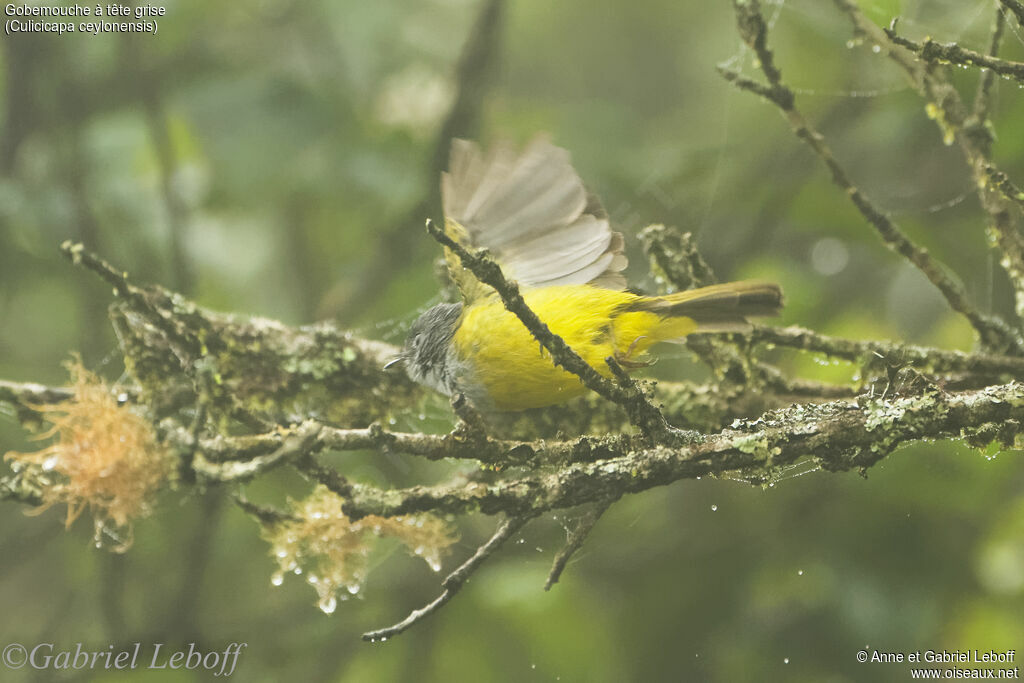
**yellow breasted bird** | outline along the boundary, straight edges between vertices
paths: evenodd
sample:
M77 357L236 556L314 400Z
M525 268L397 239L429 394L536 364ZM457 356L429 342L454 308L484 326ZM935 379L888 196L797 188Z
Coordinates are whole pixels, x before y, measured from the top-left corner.
M748 316L776 315L782 304L782 292L777 284L753 281L732 282L663 296L645 296L625 291L623 237L611 230L607 216L571 166L568 152L538 138L519 155L507 145L498 145L486 157L473 142L453 140L449 169L441 181L446 235L467 247L487 248L507 278L516 280L529 308L601 375L611 376L605 359L613 355L628 369L641 366L645 352L656 342L678 342L691 333L737 331L749 328ZM498 295L461 266L457 256L445 250L449 271L462 293L463 303L440 304L423 313L413 324L401 358L411 379L448 395L463 394L478 410L514 411L561 403L587 391L578 377L558 367L516 316L506 310Z

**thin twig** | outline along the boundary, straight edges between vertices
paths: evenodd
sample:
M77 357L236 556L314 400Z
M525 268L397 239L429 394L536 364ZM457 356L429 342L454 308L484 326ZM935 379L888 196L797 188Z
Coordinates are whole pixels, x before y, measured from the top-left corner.
M295 515L288 513L267 505L260 505L253 503L240 493L232 494L233 502L248 515L264 526L274 526L281 523L290 521L293 522L299 521L300 518Z
M193 462L193 468L198 476L209 481L221 483L229 483L249 480L261 473L279 465L288 459L296 459L313 451L322 445L316 440L322 426L314 421L306 421L284 438L279 448L267 455L257 456L245 461L230 461L219 463L210 462L203 454L202 450L196 451Z
M442 583L444 590L436 599L422 608L413 611L403 620L389 627L364 633L361 639L371 642L382 642L403 632L418 622L435 612L448 602L462 587L470 576L513 535L532 519L531 515L507 517L498 527L494 535L467 560L444 579Z
M875 228L887 246L903 256L921 270L943 295L952 308L966 317L987 347L1000 349L1011 348L1024 355L1024 341L999 319L983 314L970 303L962 286L949 275L944 266L937 261L924 249L909 239L886 214L873 203L850 179L845 170L838 162L821 134L812 127L795 105L795 97L790 89L782 83L780 70L775 66L773 54L767 45L766 28L757 0L734 1L738 26L742 38L754 51L769 84L765 86L743 77L731 69L718 67L723 77L741 89L753 92L772 101L780 108L797 136L811 147L828 168L834 181L848 196L867 221Z
M554 584L558 582L569 560L582 545L602 515L619 497L602 500L594 505L579 519L575 528L568 533L566 542L555 557L547 579L544 585L544 590L549 591Z
M96 254L86 249L83 244L66 241L60 245L60 250L75 265L81 266L93 272L113 287L115 295L126 300L133 310L141 314L165 336L169 347L175 354L183 369L189 370L193 360L200 355L201 344L182 332L175 324L174 316L167 310L174 307L166 300L169 296L157 288L144 289L133 284L129 281L127 272L118 270Z
M992 89L995 82L996 72L990 69L985 69L981 74L975 96L971 117L977 125L986 126L992 98ZM1003 37L1006 21L1005 15L1001 8L996 7L991 32L988 54L993 57L997 55ZM993 136L989 135L990 141Z
M988 236L1001 250L1000 264L1007 273L1014 289L1017 321L1024 320L1024 238L1001 193L988 187L986 168L993 164L990 153L992 134L985 122L975 120L970 116L957 90L949 81L948 69L936 68L920 59L917 54L895 42L892 36L864 15L854 0L835 0L838 7L850 18L856 35L863 36L870 42L886 47L886 55L903 69L912 87L928 100L927 112L940 128L945 144L958 143L977 186L981 205L989 217ZM981 342L994 351L1009 351L1018 355L1024 354L1024 344L1019 333L1004 323L997 322L986 326L988 334L981 334Z
M295 465L296 469L310 479L322 485L335 494L343 498L348 498L351 494L351 485L346 478L337 471L321 464L312 453L306 453L296 460Z
M863 363L873 357L887 358L918 367L932 373L975 373L988 376L1008 375L1014 377L1024 377L1024 357L982 353L967 353L955 350L951 351L909 344L866 340L862 341L824 335L808 329L792 326L784 328L763 326L755 326L751 333L752 341L821 353L856 363Z
M133 300L142 311L149 308L144 292L130 283L127 278L127 273L116 269L94 253L86 249L85 245L67 240L61 244L60 250L75 265L79 265L97 274L115 289L115 295Z
M895 33L895 21L888 27L883 29L892 42L913 52L929 63L949 63L987 69L998 74L1024 82L1024 63L1002 59L962 47L956 43L939 43L927 37L922 43L911 40Z

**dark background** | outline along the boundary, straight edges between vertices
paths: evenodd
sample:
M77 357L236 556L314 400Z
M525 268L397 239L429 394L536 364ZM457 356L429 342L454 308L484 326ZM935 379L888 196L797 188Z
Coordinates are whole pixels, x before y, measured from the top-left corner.
M0 378L61 384L71 350L112 381L124 370L105 313L111 291L61 258L56 247L66 238L83 241L137 279L179 289L208 307L304 323L331 316L363 335L397 343L438 286L431 263L439 251L422 230L423 218L437 215L438 140L447 132L524 142L541 130L572 152L575 164L628 239L633 283L653 289L634 233L649 222L690 229L720 278L763 277L782 283L788 300L781 322L860 339L895 339L969 351L973 333L914 268L886 249L773 107L726 84L714 70L722 62L757 78L726 2L530 0L509 3L488 28L477 21L485 5L471 0L216 3L171 1L155 35L16 35L0 39ZM569 520L563 515L535 521L438 614L389 643L360 643L359 633L397 621L438 594L438 576L399 547L385 544L362 594L327 617L315 608L315 593L295 576L272 588L274 564L254 522L217 494L167 493L123 557L93 549L88 519L63 532L63 509L28 518L14 503L0 507L0 641L105 649L109 643L200 643L211 650L246 641L237 680L596 681L649 680L869 681L910 679L906 664L857 664L857 650L1024 649L1024 469L1016 452L982 454L960 443L923 443L901 449L863 477L794 469L765 490L732 479L689 481L624 499L608 512L552 592L540 590ZM764 7L784 78L859 186L959 277L980 309L1005 314L1012 305L962 155L948 146L899 71L868 44L848 44L851 28L830 2L789 0ZM882 0L862 3L880 25L900 14L902 32L985 50L994 9L991 1ZM1012 81L996 80L995 159L1019 184L1024 177L1024 92ZM364 454L331 460L352 478L400 485L443 479L450 467ZM280 503L308 492L302 479L282 471L245 489L252 499ZM857 368L787 353L780 363L799 376L844 382ZM422 415L395 415L400 428L445 430L450 409L440 400L425 403ZM448 570L491 532L490 519L465 519ZM672 348L661 354L658 376L700 375L688 353ZM138 671L95 676L96 681L191 681L206 676ZM0 412L0 452L32 447L12 416ZM1024 60L1023 32L1011 19L1004 55ZM970 103L978 74L957 69L955 80ZM458 117L446 116L459 92Z

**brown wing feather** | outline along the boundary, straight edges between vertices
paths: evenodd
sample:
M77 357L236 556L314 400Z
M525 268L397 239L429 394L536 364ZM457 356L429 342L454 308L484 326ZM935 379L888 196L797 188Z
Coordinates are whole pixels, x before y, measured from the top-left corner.
M538 137L519 155L508 144L498 144L485 156L476 144L465 140L453 140L448 172L442 174L441 188L448 233L469 246L489 249L509 277L525 287L589 283L612 289L624 289L625 280L621 273L627 264L621 234L611 230L607 217L596 198L589 194L571 164L568 152ZM483 290L466 281L466 274L452 273L467 299L479 296Z

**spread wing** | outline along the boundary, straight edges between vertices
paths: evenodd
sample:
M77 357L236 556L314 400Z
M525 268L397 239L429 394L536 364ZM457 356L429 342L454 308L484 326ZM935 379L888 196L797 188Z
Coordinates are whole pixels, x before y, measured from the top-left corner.
M612 289L624 289L626 280L621 273L627 263L622 235L611 230L608 219L596 198L588 194L580 178L571 166L569 153L538 137L519 155L507 144L498 145L485 156L475 143L464 140L453 140L448 172L442 174L441 191L448 235L464 245L488 249L501 266L504 274L524 288L571 284L589 284ZM485 296L492 291L465 271L454 254L446 254L449 270L467 302Z

